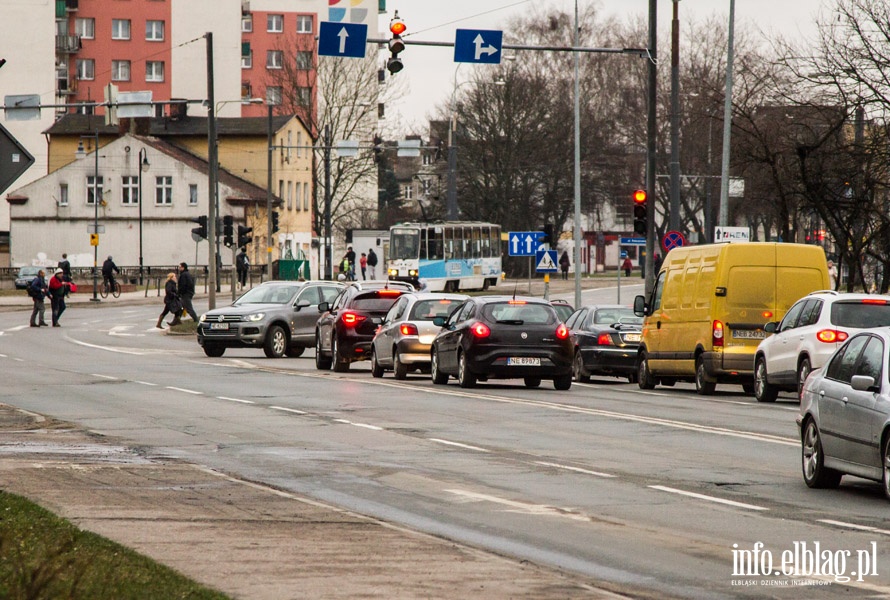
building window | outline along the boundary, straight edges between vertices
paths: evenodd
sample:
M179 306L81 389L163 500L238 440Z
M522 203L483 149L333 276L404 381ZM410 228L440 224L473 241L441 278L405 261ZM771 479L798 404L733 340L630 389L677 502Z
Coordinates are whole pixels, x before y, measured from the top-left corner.
M164 82L164 61L146 61L146 82Z
M112 39L117 40L129 40L131 36L130 33L130 27L131 21L127 19L112 19Z
M246 33L253 32L253 22L252 15L248 14L249 15L242 15L241 26L241 31Z
M242 69L252 69L252 50L248 50L246 54L242 54L241 59L241 65Z
M279 14L268 14L267 17L267 32L279 33L283 32L283 15Z
M282 88L279 86L270 86L266 88L266 103L269 105L280 105L282 100Z
M298 130L297 135L296 154L297 158L301 158L302 156L302 132Z
M299 15L297 18L297 33L306 34L310 34L314 32L313 21L313 15Z
M148 20L146 23L146 41L164 41L164 33L165 23L161 20Z
M189 184L189 206L198 206L198 184Z
M77 77L80 80L93 80L95 76L95 63L93 59L77 59L76 63Z
M433 157L432 153L428 152L424 152L422 156L422 164L425 165L431 165L433 162Z
M310 202L309 193L309 183L304 181L303 188L303 204L304 210L309 211L309 200Z
M130 81L130 61L126 60L112 60L112 74L111 76L113 81Z
M268 50L267 53L266 69L281 69L282 65L283 51L277 50Z
M296 54L296 68L299 70L312 70L312 59L313 55L311 51L298 51Z
M292 198L293 190L293 184L290 180L287 183L287 209L292 211L293 207L293 196Z
M311 103L311 88L302 86L298 86L296 90L296 98L299 106L308 107Z
M432 180L428 179L424 179L423 181L422 179L422 190L423 188L422 194L427 197L430 193Z
M172 176L158 176L156 179L156 205L164 205L168 206L172 205Z
M408 199L412 199L413 197L413 186L409 184L409 185L404 186L403 191L404 198Z
M68 183L61 183L59 186L59 191L58 206L68 206L69 201L68 188Z
M122 205L137 205L139 201L138 186L138 176L122 176L121 181L122 189Z
M99 175L98 180L93 176L87 176L86 180L87 190L86 198L88 205L94 205L94 193L97 192L100 199L103 197L103 177Z
M95 35L95 20L92 18L75 18L75 35L77 35L84 39L94 39Z

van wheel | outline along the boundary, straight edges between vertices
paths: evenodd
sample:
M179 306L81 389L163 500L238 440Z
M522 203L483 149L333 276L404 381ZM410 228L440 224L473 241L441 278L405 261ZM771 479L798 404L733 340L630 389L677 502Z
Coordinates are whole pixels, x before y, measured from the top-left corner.
M774 402L778 395L778 388L768 383L767 378L767 371L765 358L761 356L757 360L755 366L755 371L754 375L755 379L753 391L756 401L765 403Z
M696 360L695 382L696 388L696 392L700 395L710 395L714 394L716 387L716 383L707 381L704 361L701 355L699 355Z
M641 353L638 364L637 377L637 382L640 389L649 390L654 389L657 382L652 376L648 366L648 359L646 353Z
M808 376L812 370L810 360L805 357L800 362L797 374L797 386L798 398L801 398L804 385Z

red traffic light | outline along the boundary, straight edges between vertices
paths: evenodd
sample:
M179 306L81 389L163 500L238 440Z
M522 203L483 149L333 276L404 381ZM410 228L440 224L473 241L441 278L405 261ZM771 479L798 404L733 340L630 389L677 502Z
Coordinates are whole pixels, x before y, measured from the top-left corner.
M639 204L646 202L647 198L647 191L640 189L633 191L633 199L634 203Z
M396 13L396 16L391 20L390 25L390 30L393 35L400 36L405 32L407 28L404 22Z

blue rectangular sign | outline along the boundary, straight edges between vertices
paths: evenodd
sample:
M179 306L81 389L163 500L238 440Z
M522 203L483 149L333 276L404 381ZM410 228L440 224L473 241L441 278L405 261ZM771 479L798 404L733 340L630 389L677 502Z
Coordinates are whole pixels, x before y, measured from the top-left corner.
M535 256L539 245L538 238L544 235L542 231L526 231L524 232L508 232L508 252L509 256Z
M464 62L482 64L499 64L501 60L501 54L503 32L498 30L477 30L457 29L454 48L454 62Z
M326 22L319 22L319 38L318 55L360 58L365 58L368 28L366 24Z
M642 238L620 237L620 245L633 245L646 246L646 238Z
M554 273L558 271L557 252L556 250L543 250L536 253L536 271L540 273Z

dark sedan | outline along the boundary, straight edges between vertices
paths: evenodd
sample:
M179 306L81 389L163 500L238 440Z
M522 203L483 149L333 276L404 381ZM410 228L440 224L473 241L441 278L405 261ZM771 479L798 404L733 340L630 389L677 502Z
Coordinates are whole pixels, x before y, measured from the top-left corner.
M438 319L444 326L433 342L431 352L431 371L434 384L446 384L450 375L456 377L461 387L468 388L489 378L522 379L527 387L538 387L543 379L551 379L556 389L567 390L571 387L573 346L568 329L550 303L536 298L512 298L508 296L481 296L468 299L446 319Z
M574 340L574 354L573 373L575 381L587 382L592 375L627 377L631 383L636 382L637 362L637 352L641 338L642 318L635 315L632 307L616 305L592 305L579 308L566 321Z

